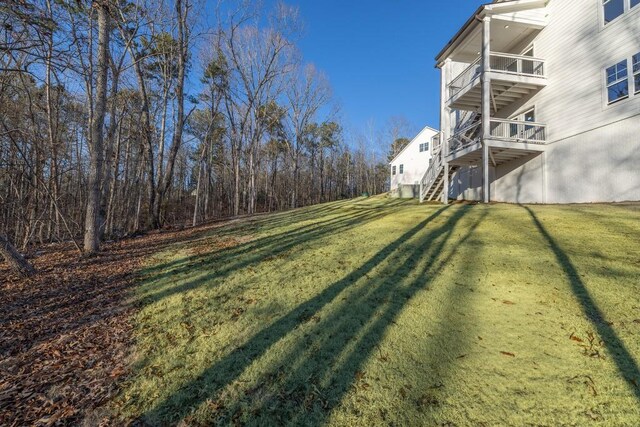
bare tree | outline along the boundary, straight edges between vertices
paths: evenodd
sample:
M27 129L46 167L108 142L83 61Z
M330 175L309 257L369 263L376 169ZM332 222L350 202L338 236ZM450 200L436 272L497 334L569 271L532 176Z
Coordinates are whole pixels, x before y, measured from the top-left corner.
M292 79L286 91L287 115L287 126L289 150L289 154L293 167L293 177L291 199L291 208L298 207L299 202L301 155L305 146L305 139L309 137L310 126L321 108L327 104L330 98L330 89L324 77L317 71L313 65L308 65L292 75Z
M172 182L175 162L182 143L182 137L185 124L184 99L184 88L189 46L190 34L189 21L189 13L192 6L189 0L175 0L175 17L177 21L177 52L176 103L177 109L172 143L169 152L166 168L162 177L158 182L157 193L154 201L153 212L153 218L157 221L161 221L160 211L162 201L169 190ZM154 226L157 227L162 223L155 223Z
M100 223L101 193L103 162L104 123L106 110L109 56L110 14L108 1L104 0L99 2L95 2L94 6L97 10L98 32L98 40L97 73L95 97L95 107L91 123L90 160L88 182L88 194L85 223L84 244L84 252L88 255L93 255L99 250L100 242Z
M221 27L214 43L217 55L222 55L227 66L227 78L224 94L224 105L229 124L234 178L234 214L238 215L240 208L240 158L246 146L248 157L248 212L253 213L256 207L257 177L257 155L260 143L265 131L260 115L262 107L278 98L286 81L284 77L293 71L293 43L287 36L295 32L297 21L297 13L295 9L279 6L271 18L269 28L260 29L259 25L260 16L250 7L251 3L244 3L237 11L232 14L226 27Z
M301 29L295 8L280 5L268 12L252 0L244 0L226 19L220 18L208 43L200 43L192 0L115 2L111 0L71 1L38 0L0 2L0 232L23 251L38 243L85 238L84 252L91 254L98 251L102 232L108 240L159 226L164 222L194 224L217 217L283 209L383 190L385 177L368 145L361 150L328 109L330 90L327 82L313 66L304 66L295 44ZM209 76L189 76L193 57L201 58ZM190 112L186 104L197 97L198 101Z

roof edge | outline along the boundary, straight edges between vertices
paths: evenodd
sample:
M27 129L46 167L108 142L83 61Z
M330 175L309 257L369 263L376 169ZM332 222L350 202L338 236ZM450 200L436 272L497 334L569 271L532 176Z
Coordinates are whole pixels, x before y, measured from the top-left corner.
M436 134L439 133L439 130L433 128L427 125L413 138L410 141L390 162L389 160L389 164L391 164L407 150L410 145L420 137L425 131L430 130L436 133Z

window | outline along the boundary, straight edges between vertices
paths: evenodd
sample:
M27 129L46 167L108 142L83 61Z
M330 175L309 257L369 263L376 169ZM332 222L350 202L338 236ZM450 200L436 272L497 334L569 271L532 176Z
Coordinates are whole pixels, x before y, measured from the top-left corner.
M540 62L531 60L522 60L521 63L521 72L526 74L537 75L541 75L542 71L542 66ZM522 56L530 57L534 57L534 51L533 47L529 47L529 48L525 50L522 54Z
M535 109L531 109L523 114L523 121L528 122L535 122Z
M611 22L621 15L625 12L625 0L603 0L604 12L604 21L605 25Z
M628 97L629 92L627 62L628 61L624 60L613 66L606 69L606 75L607 91L608 103L610 104Z
M403 174L404 169L404 165L402 163L399 167L399 174Z
M395 176L396 174L396 166L392 166L392 175Z
M526 138L535 128L535 126L527 125L523 126L517 123L510 123L510 138ZM535 122L535 108L533 108L513 118L514 121Z
M616 19L636 6L640 4L640 0L603 0L603 6L604 24L606 25Z
M429 144L428 142L426 143L421 143L419 147L419 151L421 152L425 152L429 150Z
M634 84L634 90L636 94L640 94L640 52L632 57L632 69L634 77L633 76ZM640 0L637 1L640 2Z

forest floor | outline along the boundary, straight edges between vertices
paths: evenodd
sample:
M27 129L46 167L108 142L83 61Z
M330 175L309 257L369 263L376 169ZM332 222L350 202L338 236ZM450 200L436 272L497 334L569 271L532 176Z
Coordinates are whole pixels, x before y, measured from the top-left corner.
M137 307L133 291L139 279L139 272L151 256L177 243L192 240L228 222L223 222L180 231L163 231L105 244L97 257L81 258L72 243L52 244L36 248L30 260L39 272L31 278L25 279L12 273L4 263L0 263L0 426L76 424L88 416L109 419L110 413L101 409L118 391L121 379L127 376L131 365L132 333L131 315ZM86 425L96 425L89 420Z
M216 424L259 425L599 425L636 426L640 414L640 204L553 206L474 205L422 205L376 197L340 202L171 233L159 233L108 245L98 258L79 262L72 250L46 249L34 261L41 274L29 282L12 278L2 269L0 334L2 354L0 381L0 424L11 424L12 408L15 424L79 419L81 409L89 409L88 425L107 418L116 423L205 425Z

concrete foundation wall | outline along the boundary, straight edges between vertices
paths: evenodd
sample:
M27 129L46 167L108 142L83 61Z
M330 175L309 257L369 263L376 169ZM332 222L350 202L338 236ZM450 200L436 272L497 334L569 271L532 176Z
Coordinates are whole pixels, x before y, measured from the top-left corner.
M410 199L419 197L419 185L398 185L395 189L390 192L390 196L393 198Z

